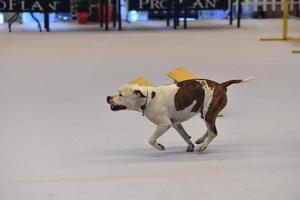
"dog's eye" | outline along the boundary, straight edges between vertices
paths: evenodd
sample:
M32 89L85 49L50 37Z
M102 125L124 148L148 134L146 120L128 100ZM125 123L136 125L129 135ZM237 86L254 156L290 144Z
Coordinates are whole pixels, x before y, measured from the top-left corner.
M123 96L120 92L119 95L121 98Z

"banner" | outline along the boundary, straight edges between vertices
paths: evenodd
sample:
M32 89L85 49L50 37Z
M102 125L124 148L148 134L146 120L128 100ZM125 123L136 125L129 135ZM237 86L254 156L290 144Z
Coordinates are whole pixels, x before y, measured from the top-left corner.
M178 0L179 6L181 7L180 10L182 10L184 5L185 6L187 10L217 10L215 9L223 10L227 10L228 8L228 0ZM174 8L175 1L173 0L128 0L129 10L144 11L157 10L167 10L168 6L173 10Z
M0 0L0 12L14 12L18 11L23 12L46 12L44 11L57 13L64 12L70 12L70 8L71 4L70 5L70 0Z

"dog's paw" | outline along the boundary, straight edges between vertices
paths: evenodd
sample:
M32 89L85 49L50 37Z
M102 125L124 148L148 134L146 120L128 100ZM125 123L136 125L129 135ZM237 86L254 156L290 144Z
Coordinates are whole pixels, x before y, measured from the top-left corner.
M194 145L189 145L186 150L188 152L193 152L194 150Z
M159 143L156 143L155 146L155 148L161 151L164 151L165 149L165 147Z
M193 152L194 150L194 148L190 147L189 146L186 150L186 152Z
M200 144L204 142L204 140L203 139L199 139L195 141L196 144Z
M204 151L207 147L207 145L201 144L199 146L198 144L197 151L199 152Z

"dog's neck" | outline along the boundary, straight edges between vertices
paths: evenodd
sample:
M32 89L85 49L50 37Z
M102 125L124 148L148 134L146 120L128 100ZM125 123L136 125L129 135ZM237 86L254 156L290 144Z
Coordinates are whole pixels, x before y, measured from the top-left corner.
M152 100L152 97L153 91L156 95L155 88L153 87L149 87L143 86L141 89L143 94L144 94L145 97L140 107L140 110L138 111L142 112L142 113L144 117L145 112L147 109L147 107Z
M149 98L149 92L147 88L147 93L145 99L146 97L145 102L141 107L140 107L142 111L142 116L146 115L145 114L145 111L147 107L147 105Z

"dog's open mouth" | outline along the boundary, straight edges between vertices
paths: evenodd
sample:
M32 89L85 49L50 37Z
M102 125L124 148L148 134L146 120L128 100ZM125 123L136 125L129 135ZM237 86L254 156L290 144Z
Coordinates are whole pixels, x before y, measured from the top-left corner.
M127 107L122 105L111 105L110 107L112 111L115 111L127 109Z

